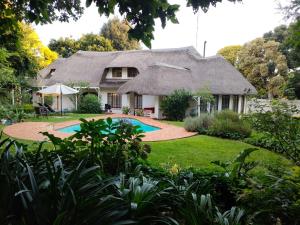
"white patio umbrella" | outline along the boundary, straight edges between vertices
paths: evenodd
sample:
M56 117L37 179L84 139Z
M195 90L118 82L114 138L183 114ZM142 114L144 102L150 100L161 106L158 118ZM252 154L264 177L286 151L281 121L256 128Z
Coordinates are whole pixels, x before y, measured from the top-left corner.
M62 114L62 96L64 95L68 95L77 94L79 91L70 87L67 86L60 83L57 83L57 84L50 86L39 91L37 92L43 95L41 96L60 96L60 100L61 116Z

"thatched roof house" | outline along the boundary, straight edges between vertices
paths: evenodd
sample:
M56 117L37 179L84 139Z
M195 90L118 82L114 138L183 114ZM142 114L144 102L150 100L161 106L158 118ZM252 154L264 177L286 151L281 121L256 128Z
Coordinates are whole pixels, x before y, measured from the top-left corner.
M195 93L203 88L207 88L215 95L230 95L244 96L257 93L255 88L245 79L243 75L221 56L217 56L204 58L192 47L184 47L184 48L149 50L123 51L111 52L100 52L80 51L66 59L61 59L56 61L40 72L38 78L37 86L48 86L59 82L67 84L85 82L92 88L99 88L103 103L112 105L116 108L126 105L130 106L130 102L136 102L134 107L143 107L148 108L154 107L154 101L145 103L141 98L130 96L131 94L145 96L163 96L168 95L177 89L185 89Z

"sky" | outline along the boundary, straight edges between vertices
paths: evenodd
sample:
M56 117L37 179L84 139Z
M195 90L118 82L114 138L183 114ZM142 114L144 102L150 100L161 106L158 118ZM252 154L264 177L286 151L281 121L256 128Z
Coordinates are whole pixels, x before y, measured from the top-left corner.
M284 4L289 0L245 0L241 3L233 3L226 1L222 3L218 3L216 8L211 7L207 13L200 10L198 14L194 14L191 8L186 7L186 0L169 0L170 3L180 4L180 11L176 14L180 24L173 24L169 21L165 29L161 28L160 20L156 20L155 30L154 34L155 40L152 41L152 49L167 48L173 48L189 46L194 46L202 55L203 51L203 42L207 40L206 51L206 56L210 56L215 55L220 48L230 45L241 45L258 37L260 37L266 32L281 24L287 23L278 9L278 3ZM100 17L95 6L91 6L85 10L84 15L77 21L71 21L67 23L54 22L53 24L41 25L34 26L43 43L47 45L51 39L57 39L60 37L68 37L79 38L82 34L89 33L99 33L101 27L103 23L107 22L108 18L104 16ZM198 21L198 36L196 36L197 30L197 19ZM143 49L147 49L144 45Z

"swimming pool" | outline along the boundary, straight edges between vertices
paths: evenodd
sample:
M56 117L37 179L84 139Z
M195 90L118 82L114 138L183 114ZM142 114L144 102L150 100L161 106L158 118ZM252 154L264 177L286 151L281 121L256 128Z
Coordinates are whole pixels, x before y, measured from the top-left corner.
M144 132L150 132L158 130L160 130L160 128L145 124L138 120L130 118L113 118L112 121L115 122L120 122L121 120L131 124L134 126L140 126L140 128L138 128ZM64 133L73 133L77 131L80 131L80 124L76 124L76 125L65 127L57 130Z

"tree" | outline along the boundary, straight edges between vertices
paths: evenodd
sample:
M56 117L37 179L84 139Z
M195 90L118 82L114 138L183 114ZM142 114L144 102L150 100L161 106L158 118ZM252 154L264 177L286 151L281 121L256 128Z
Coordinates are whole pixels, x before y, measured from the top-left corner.
M300 47L298 49L297 45L300 45L299 43L297 44L297 43L300 38L299 35L297 38L297 27L295 23L291 23L289 26L285 25L282 25L275 27L273 31L269 31L263 35L264 39L268 41L270 40L275 41L280 43L279 48L280 52L285 55L287 59L288 67L291 69L297 68L300 64Z
M219 50L217 53L218 54L222 56L233 65L235 65L237 61L237 56L239 51L241 50L242 46L238 45L234 45L230 46L227 46Z
M70 56L76 52L80 50L87 51L113 51L114 49L110 40L107 39L100 35L92 34L93 33L89 34L84 34L80 39L76 40L72 38L61 38L57 40L52 39L49 44L49 48L54 51L58 53L61 57L65 57L66 58Z
M75 39L66 37L68 38L60 38L56 40L55 39L51 39L48 46L50 49L58 53L61 57L65 58L69 57L77 51L78 51L79 48L78 43Z
M39 69L41 69L47 66L55 60L57 59L58 55L57 53L52 51L40 41L38 35L34 30L29 24L21 23L20 24L21 31L23 35L23 36L21 40L21 44L23 48L30 56L35 58L37 62Z
M237 67L246 78L256 87L260 96L277 97L282 96L282 91L280 91L284 85L284 81L286 77L288 68L287 66L286 57L279 51L279 47L280 43L273 41L267 41L262 38L258 38L246 44L240 49L238 56Z
M175 4L170 4L168 0L138 0L134 1L122 0L107 1L91 0L86 0L85 3L88 8L93 2L97 5L99 14L107 16L116 13L116 9L122 16L124 15L126 19L131 26L129 33L130 37L143 41L146 46L151 47L151 42L154 38L153 33L154 31L155 19L160 19L163 28L168 20L174 23L179 23L176 17L176 13L179 9L179 5ZM2 0L0 3L0 12L9 10L20 21L25 20L29 22L41 23L43 24L52 22L56 20L63 21L68 21L71 19L77 20L83 13L82 0L71 1L53 0L16 0L12 1L8 0ZM188 6L193 8L194 12L197 12L201 8L205 13L211 5L215 7L218 2L222 2L222 0L186 0ZM227 0L231 2L239 2L242 0ZM8 22L6 25L11 26Z
M289 74L289 79L288 79L285 91L285 95L290 99L296 99L294 98L300 99L300 72L293 72Z
M138 41L134 39L129 39L128 34L128 32L130 29L129 25L124 21L120 21L116 16L115 18L110 20L105 24L103 26L101 29L100 34L104 36L106 38L112 41L113 48L120 51L123 50L131 50L140 49L141 47Z
M92 34L86 34L81 37L78 41L78 45L80 50L89 51L113 51L114 49L112 46L112 45L111 41L100 35Z
M14 85L14 84L16 81L16 79L14 75L14 70L11 66L10 62L8 61L9 55L8 51L6 49L2 48L0 48L0 87L3 88Z

